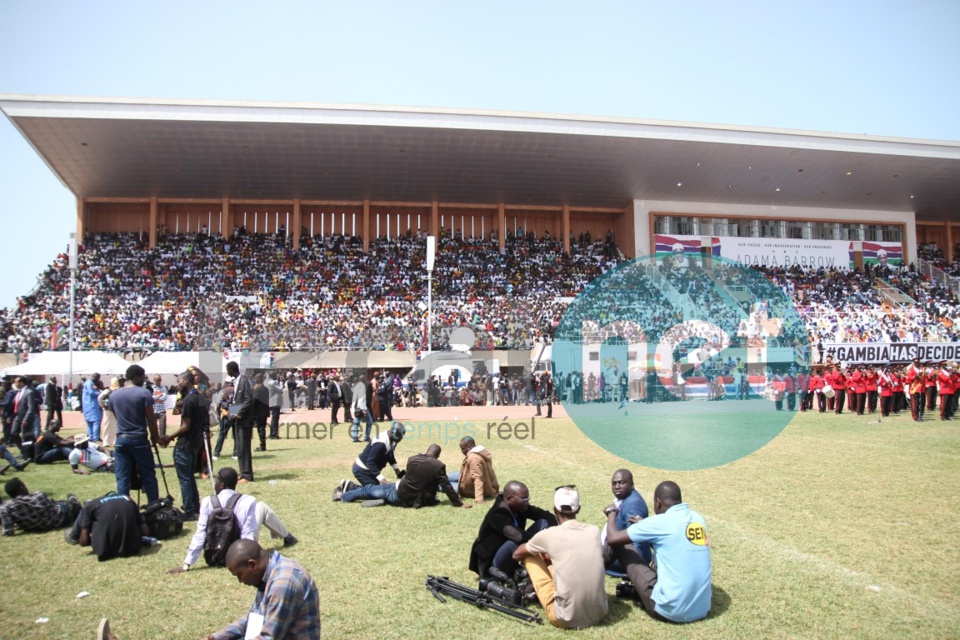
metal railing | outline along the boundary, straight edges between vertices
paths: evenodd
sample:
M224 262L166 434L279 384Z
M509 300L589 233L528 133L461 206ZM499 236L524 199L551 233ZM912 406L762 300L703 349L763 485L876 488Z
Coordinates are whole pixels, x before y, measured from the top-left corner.
M917 264L919 273L934 282L950 291L960 299L960 279L949 275L926 260L918 257Z

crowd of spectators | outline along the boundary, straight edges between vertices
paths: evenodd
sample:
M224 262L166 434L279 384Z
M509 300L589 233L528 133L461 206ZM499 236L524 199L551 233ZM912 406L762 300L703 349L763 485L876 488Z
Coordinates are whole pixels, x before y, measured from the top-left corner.
M79 252L76 298L76 347L131 352L228 349L275 350L371 349L418 350L426 347L426 298L425 243L415 235L376 239L365 253L358 236L303 236L299 250L293 250L286 235L248 234L241 227L230 237L162 233L152 251L138 234L92 234ZM454 328L468 325L477 337L476 349L523 349L552 341L556 334L598 343L616 335L627 342L642 340L651 328L670 327L691 319L690 309L733 334L759 335L763 317L757 307L741 309L728 292L742 285L764 300L771 298L746 271L723 264L708 272L689 262L677 269L668 259L656 269L644 266L616 270L568 309L569 301L600 275L619 265L620 256L610 240L573 239L568 256L557 238L508 233L502 253L496 238L464 238L442 231L433 272L433 348L444 348ZM911 266L855 269L753 267L787 295L803 319L811 342L931 342L960 340L960 303L951 292L929 281ZM0 318L0 351L31 352L66 346L70 280L66 254L59 255L40 278L36 289ZM890 284L919 303L898 306L882 295L877 286ZM921 245L920 256L950 270L934 247ZM665 299L664 278L682 299ZM769 317L783 316L782 310L770 309Z
M246 234L241 227L229 239L211 235L162 234L153 250L136 234L91 234L79 252L76 295L76 347L129 352L228 349L274 350L371 349L418 350L425 346L427 286L424 242L412 236L376 239L364 253L360 238L340 235L304 237L296 252L282 234ZM621 258L609 240L575 242L568 256L557 239L508 234L502 253L495 238L468 239L441 232L433 275L433 347L443 347L453 329L466 325L476 332L478 349L520 349L551 340L567 304L562 300L576 295L589 282L617 264ZM66 346L71 278L64 253L40 277L38 286L0 321L0 351L31 352Z

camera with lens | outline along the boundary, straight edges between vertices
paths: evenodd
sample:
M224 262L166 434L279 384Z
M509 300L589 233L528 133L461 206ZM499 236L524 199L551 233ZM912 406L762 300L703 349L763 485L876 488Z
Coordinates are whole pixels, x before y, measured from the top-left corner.
M526 570L521 568L517 570L512 578L493 566L490 570L490 577L481 578L479 584L479 590L499 599L518 606L524 606L537 602L537 596Z
M615 591L616 597L624 599L633 599L637 596L633 583L624 579L617 583Z

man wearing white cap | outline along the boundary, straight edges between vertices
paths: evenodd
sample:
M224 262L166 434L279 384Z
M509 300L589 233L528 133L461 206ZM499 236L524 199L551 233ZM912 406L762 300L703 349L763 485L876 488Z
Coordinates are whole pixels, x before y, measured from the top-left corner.
M113 461L111 457L98 450L97 446L89 441L89 437L81 432L74 437L74 449L70 452L68 459L74 473L81 475L89 475L90 471L103 472L113 472ZM87 469L80 469L81 465Z
M576 516L580 509L579 495L574 485L567 485L556 488L553 509L560 526L545 529L517 548L513 555L514 559L523 562L546 614L552 624L560 628L580 629L594 625L608 614L608 599L604 589L604 566L599 528L594 525L578 522Z

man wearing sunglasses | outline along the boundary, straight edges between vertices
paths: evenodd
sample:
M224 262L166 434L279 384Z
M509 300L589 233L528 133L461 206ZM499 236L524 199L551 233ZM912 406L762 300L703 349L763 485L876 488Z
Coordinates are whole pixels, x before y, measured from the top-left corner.
M513 554L519 545L529 540L538 532L558 524L556 518L552 513L530 504L529 490L522 482L510 481L504 486L503 493L495 498L494 505L485 516L471 551L469 568L483 578L488 577L490 567L496 567L511 577L519 564L513 558Z
M542 606L550 622L558 628L580 629L595 625L608 614L608 600L604 585L604 568L600 530L597 526L577 521L576 517L580 509L580 498L575 486L567 485L556 488L554 498L554 513L560 525L539 532L526 543L519 546L513 554L514 559L523 562Z

